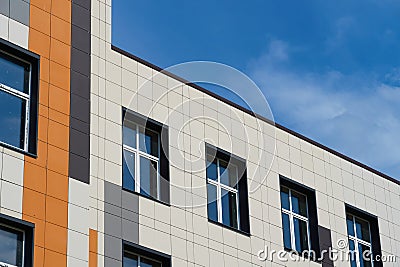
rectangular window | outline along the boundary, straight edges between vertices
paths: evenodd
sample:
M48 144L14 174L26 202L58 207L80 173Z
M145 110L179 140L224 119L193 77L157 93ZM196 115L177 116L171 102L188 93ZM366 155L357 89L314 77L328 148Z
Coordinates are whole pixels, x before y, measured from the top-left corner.
M0 266L23 267L32 266L33 230L33 225L29 223L19 222L19 220L3 215L1 215L0 220Z
M39 57L35 55L1 39L0 44L0 123L2 126L0 133L0 143L8 147L34 154L36 153L37 109L38 79Z
M123 267L171 267L171 261L170 256L135 244L124 242L123 263Z
M283 244L285 249L297 251L301 253L305 252L305 256L312 257L313 260L317 260L320 254L319 235L319 231L317 217L317 212L315 196L315 191L302 185L281 176L280 179L280 190L281 210L283 234Z
M219 149L214 148L207 144L206 148L207 152L206 171L207 180L208 216L209 220L244 232L249 233L248 213L246 171L244 161L241 161L234 157Z
M167 191L169 191L168 183L169 179L169 165L166 152L167 146L167 129L159 124L155 123L150 120L144 121L130 114L124 119L123 126L123 166L122 170L123 178L123 188L127 190L141 194L141 195L166 202L170 199Z
M296 250L300 252L306 251L310 248L308 211L307 206L307 198L306 196L291 189L283 186L281 186L282 219L283 228L284 242L285 248Z
M366 214L352 207L346 206L346 220L348 237L348 241L350 257L350 267L372 267L381 266L381 262L373 262L374 256L381 254L380 248L378 224L377 220L374 216Z

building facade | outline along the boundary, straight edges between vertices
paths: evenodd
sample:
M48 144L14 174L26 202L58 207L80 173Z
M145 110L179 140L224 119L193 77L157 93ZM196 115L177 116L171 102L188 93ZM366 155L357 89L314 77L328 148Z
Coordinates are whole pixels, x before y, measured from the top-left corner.
M163 266L341 266L400 266L400 182L236 105L197 86L191 84L111 45L111 0L0 0L0 235L0 266L91 266ZM348 254L354 251L348 259L334 258Z

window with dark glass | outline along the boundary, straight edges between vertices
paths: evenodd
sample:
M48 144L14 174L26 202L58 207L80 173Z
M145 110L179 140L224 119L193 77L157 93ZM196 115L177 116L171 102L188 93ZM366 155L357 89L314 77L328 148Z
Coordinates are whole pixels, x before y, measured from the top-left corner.
M244 232L249 233L248 212L247 187L246 169L244 161L221 150L213 147L207 144L206 148L207 152L206 169L207 182L208 216L209 220L213 221Z
M38 70L39 58L35 55L2 40L0 42L0 123L2 126L0 133L0 143L6 146L34 154L36 150L37 108L38 78Z
M318 230L317 211L315 197L315 192L311 189L281 176L280 179L280 188L281 210L283 234L283 243L285 249L297 251L301 253L306 252L306 256L309 251L313 251L313 256L317 259L320 253L319 248L319 239Z
M285 248L296 250L302 252L310 248L308 211L307 206L307 196L283 186L281 186L282 219L283 229L284 244Z
M132 244L124 241L123 263L123 267L171 267L171 261L170 256L144 247L136 244Z
M380 266L381 262L375 262L375 265L373 261L375 255L380 255L380 250L379 233L377 220L374 216L366 214L354 208L347 206L346 209L346 219L348 238L348 242L350 257L350 267L363 267Z
M5 215L0 215L0 266L11 266L24 267L31 266L32 262L33 234L33 224L23 222Z
M142 118L132 114L125 113L126 114L123 124L123 188L130 191L138 193L142 195L167 202L165 197L168 193L169 188L165 187L168 183L168 170L169 166L166 153L167 149L167 128L149 120L146 121Z

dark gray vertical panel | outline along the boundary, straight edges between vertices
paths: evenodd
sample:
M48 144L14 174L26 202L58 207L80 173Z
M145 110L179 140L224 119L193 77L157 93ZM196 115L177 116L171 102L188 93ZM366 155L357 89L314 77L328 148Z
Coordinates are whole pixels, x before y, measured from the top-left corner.
M108 267L122 266L122 240L137 244L139 243L139 195L124 191L122 187L105 181L104 186L104 244L105 266Z
M91 52L91 41L90 24L91 0L73 0L71 11L71 69L70 118L70 148L69 175L70 177L86 183L90 183L90 96Z
M326 251L323 255L322 262L322 267L334 267L333 262L330 258L328 253L332 247L331 231L328 229L321 226L318 226L319 240L319 244L321 252Z

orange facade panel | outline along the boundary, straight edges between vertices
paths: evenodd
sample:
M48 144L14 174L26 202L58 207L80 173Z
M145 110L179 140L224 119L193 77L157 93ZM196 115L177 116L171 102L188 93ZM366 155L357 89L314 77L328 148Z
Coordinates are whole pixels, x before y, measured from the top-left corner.
M38 141L38 158L25 157L24 178L23 213L23 219L35 224L35 233L34 266L38 267L47 266L66 266L67 261L68 209L68 173L69 151L70 78L71 30L71 0L30 0L30 15L29 49L41 56L39 98Z

